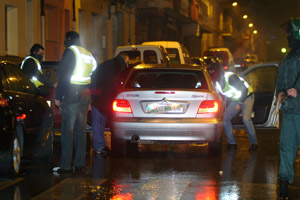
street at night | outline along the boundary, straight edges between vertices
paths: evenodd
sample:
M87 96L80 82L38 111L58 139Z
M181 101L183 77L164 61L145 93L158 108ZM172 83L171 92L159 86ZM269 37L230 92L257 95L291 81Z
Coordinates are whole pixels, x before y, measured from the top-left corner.
M276 199L278 191L277 182L277 176L279 164L279 130L256 130L259 142L259 149L254 152L248 152L249 142L247 134L243 129L235 132L238 146L237 150L224 150L218 155L208 155L207 145L140 145L138 154L121 157L109 156L105 158L93 154L88 147L87 158L87 170L82 173L70 173L56 174L51 172L52 165L23 163L23 169L20 176L15 180L0 180L0 199L13 199L17 200L26 199L98 199L102 200L109 199L121 200L138 199L174 200L205 199ZM299 158L297 158L295 169L295 182L290 188L289 199L300 199L299 183L300 175ZM59 136L55 143L55 161L59 160ZM223 144L227 141L224 135ZM109 131L106 135L109 139Z

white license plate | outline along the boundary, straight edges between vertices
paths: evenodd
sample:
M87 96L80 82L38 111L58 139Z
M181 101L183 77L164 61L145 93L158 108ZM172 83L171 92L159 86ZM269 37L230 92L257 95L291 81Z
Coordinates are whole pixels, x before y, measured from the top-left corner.
M150 103L152 104L147 104L146 107L145 112L148 113L155 113L159 114L168 113L184 113L185 109L184 110L184 105L178 104L180 103Z

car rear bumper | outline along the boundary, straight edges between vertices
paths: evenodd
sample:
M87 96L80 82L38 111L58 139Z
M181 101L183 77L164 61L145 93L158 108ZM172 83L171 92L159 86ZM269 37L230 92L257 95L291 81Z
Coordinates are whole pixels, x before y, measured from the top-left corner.
M207 142L220 141L221 136L223 129L223 121L216 119L120 119L112 121L112 135L114 139L121 140L126 140L136 142L169 142L189 142L198 143Z

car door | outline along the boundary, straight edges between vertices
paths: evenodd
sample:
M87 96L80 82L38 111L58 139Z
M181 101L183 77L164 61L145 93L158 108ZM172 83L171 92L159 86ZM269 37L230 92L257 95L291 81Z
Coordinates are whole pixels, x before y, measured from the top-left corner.
M266 63L254 65L249 68L239 75L246 80L253 89L255 97L255 101L253 109L252 118L255 128L279 128L279 105L276 101L275 91L276 87L276 82L278 69L280 64L279 62L273 62L269 63ZM235 128L244 127L242 120L242 113L237 114L232 120L232 122Z
M36 116L39 109L37 103L37 98L35 94L36 91L33 85L24 73L16 66L12 64L7 64L4 68L4 73L6 77L7 84L9 85L7 92L7 94L11 96L9 98L12 103L11 105L15 105L13 109L15 109L15 113L20 117L21 117L24 123L23 123L27 133L36 132L39 127L40 121Z

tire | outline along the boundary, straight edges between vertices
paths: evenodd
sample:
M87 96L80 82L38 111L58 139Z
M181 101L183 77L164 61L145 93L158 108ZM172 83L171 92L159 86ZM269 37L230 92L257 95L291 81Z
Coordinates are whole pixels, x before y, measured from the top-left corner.
M45 145L41 148L39 153L38 160L45 163L52 163L53 161L53 150L54 132L54 120L52 117L48 138L47 136L47 141L45 141Z
M113 131L111 134L111 149L114 156L124 156L126 152L126 141L116 139L113 135Z
M222 139L221 137L219 141L210 142L208 145L208 153L212 155L217 155L221 153L222 151Z
M0 171L4 174L3 175L9 178L14 178L18 176L20 171L21 165L21 149L20 142L19 138L15 132L14 131L13 135L10 148L9 151L3 153L3 159L1 159Z

